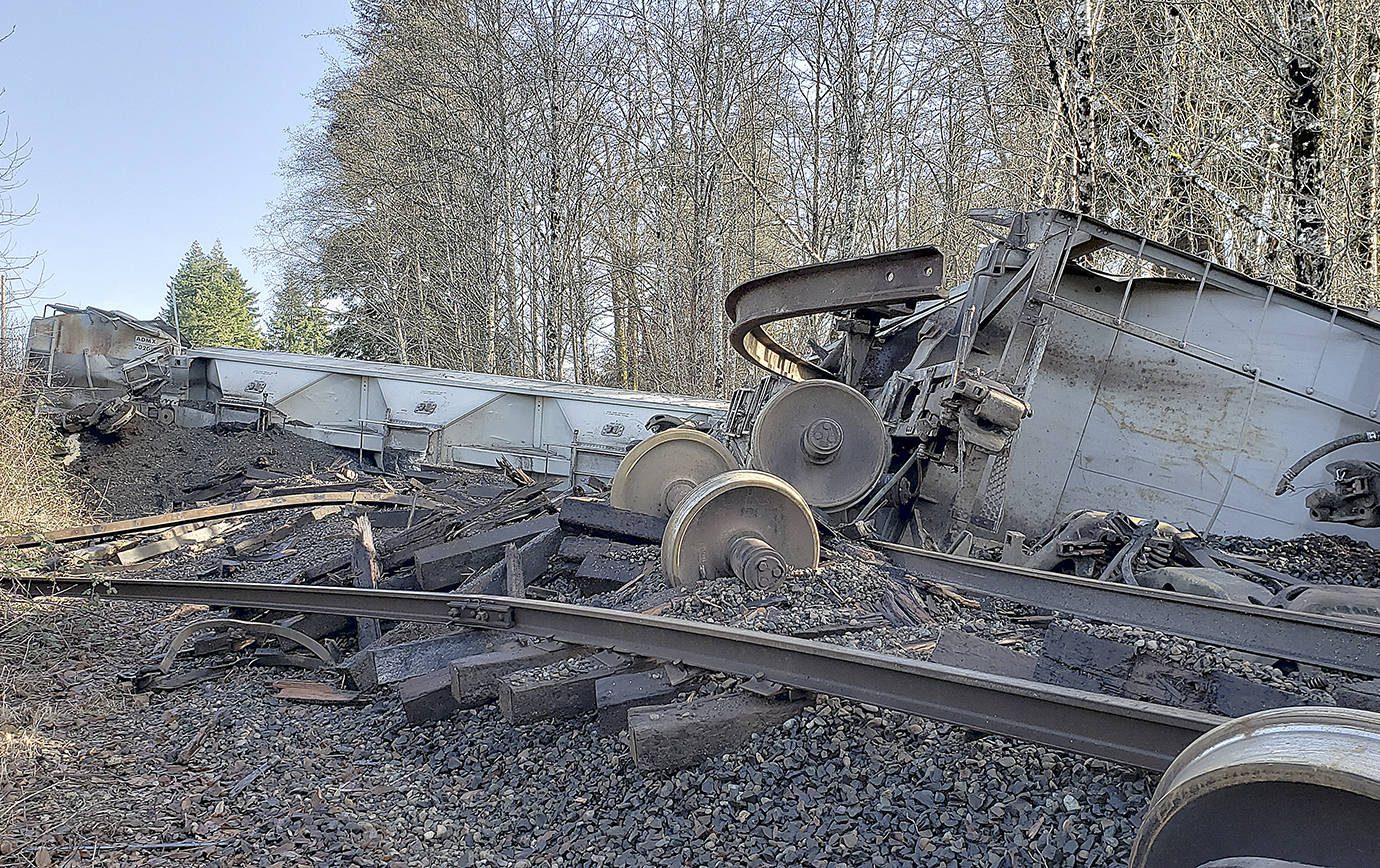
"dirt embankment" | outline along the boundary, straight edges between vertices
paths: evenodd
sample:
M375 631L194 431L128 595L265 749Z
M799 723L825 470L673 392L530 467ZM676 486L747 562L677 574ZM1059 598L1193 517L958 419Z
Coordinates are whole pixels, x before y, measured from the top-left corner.
M261 467L293 475L306 474L351 461L350 453L276 429L264 432L222 427L195 429L166 426L138 416L114 435L82 435L80 458L72 466L73 473L82 478L97 511L106 518L128 518L164 512L182 501L198 499L193 489L218 475L247 467Z

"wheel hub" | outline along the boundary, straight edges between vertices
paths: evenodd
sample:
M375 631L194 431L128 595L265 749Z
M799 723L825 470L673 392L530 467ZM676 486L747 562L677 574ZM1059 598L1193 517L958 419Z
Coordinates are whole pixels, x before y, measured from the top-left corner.
M871 492L892 453L889 433L875 407L864 395L849 386L832 380L815 379L793 384L769 398L753 423L749 466L781 478L794 487L810 506L825 510L839 510L855 504Z
M843 445L844 433L842 426L834 419L825 417L815 420L808 425L802 435L802 447L810 461L822 464L833 460Z
M668 582L679 588L693 588L701 580L734 574L755 590L776 587L790 569L811 568L819 564L819 534L809 506L789 484L778 478L753 470L736 470L721 474L695 488L670 515L662 545L662 568Z

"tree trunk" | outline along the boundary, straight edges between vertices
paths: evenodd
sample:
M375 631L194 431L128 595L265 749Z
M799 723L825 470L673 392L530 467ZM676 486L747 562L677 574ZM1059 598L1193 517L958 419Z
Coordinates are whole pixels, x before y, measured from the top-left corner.
M1323 180L1322 173L1324 75L1321 60L1323 41L1321 11L1317 0L1289 0L1291 52L1286 74L1287 94L1287 119L1290 136L1290 157L1292 173L1293 236L1296 289L1306 295L1323 298L1328 295L1330 278L1326 232L1321 202Z
M1092 214L1096 209L1097 178L1095 168L1095 140L1094 83L1096 79L1095 40L1099 15L1098 0L1075 0L1074 30L1069 63L1074 71L1075 116L1073 145L1075 207L1080 213Z

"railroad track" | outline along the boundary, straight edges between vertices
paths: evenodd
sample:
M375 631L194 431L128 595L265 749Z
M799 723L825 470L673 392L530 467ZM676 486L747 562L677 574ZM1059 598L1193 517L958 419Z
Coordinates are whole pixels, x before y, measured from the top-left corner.
M790 687L842 697L1154 771L1163 771L1190 742L1227 719L1218 716L1080 691L768 633L622 611L526 599L413 591L246 583L113 578L99 581L44 581L10 585L32 596L83 596L255 608L286 612L318 613L465 626L504 631L667 660L733 675L758 676Z
M931 579L968 591L1093 620L1142 628L1223 647L1380 678L1380 624L1103 581L973 559L884 542L869 540L869 544L888 555L897 566L918 577Z
M33 596L86 596L322 613L451 624L553 639L668 660L731 674L760 678L1166 774L1152 801L1133 852L1132 868L1200 866L1228 857L1237 868L1280 866L1261 857L1335 868L1372 865L1374 828L1380 819L1380 715L1350 710L1317 708L1278 709L1233 719L778 635L622 611L504 597L370 589L120 578L98 581L4 579L7 588ZM1257 828L1261 817L1277 818L1265 834Z

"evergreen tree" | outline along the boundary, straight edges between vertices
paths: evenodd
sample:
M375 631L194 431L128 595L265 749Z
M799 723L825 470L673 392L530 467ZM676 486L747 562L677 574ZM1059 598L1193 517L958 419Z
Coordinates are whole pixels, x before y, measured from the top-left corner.
M194 293L194 288L200 281L205 272L207 257L198 241L193 241L176 272L170 282L165 297L165 303L160 315L165 321L173 324L180 329L183 328L182 317L188 304ZM183 340L190 342L188 336L184 333Z
M297 272L289 272L274 297L267 332L267 344L273 350L320 355L327 352L330 344L330 329L320 287L304 279Z
M255 349L263 347L263 340L258 331L257 293L252 291L240 271L225 256L221 243L217 241L208 255L197 242L193 242L169 285L163 316L177 325L187 343L193 346L239 347Z

